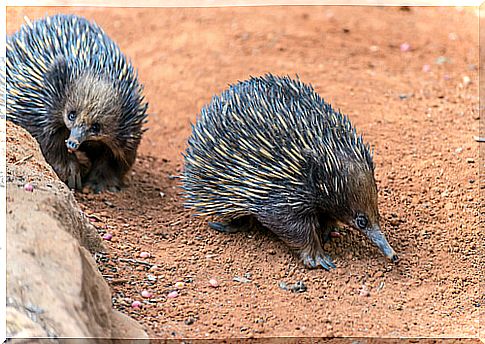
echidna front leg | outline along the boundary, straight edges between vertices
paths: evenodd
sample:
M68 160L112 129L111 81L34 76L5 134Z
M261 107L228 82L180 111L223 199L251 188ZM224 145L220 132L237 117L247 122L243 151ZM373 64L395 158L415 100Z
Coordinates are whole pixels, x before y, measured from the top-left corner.
M123 184L123 178L134 162L136 155L136 151L123 151L118 152L118 156L123 156L123 159L114 156L112 152L108 149L97 147L99 148L89 153L92 160L92 167L90 172L85 179L83 191L88 192L99 193L104 191L119 192Z
M315 268L320 266L328 271L336 267L331 258L324 253L317 231L319 227L318 220L315 216L287 215L281 215L279 216L258 216L258 219L262 224L273 232L289 246L297 250L304 265L309 268Z
M82 186L81 175L81 170L79 162L75 154L68 152L64 142L64 133L61 131L55 133L52 137L42 137L38 139L41 149L46 160L52 167L60 179L68 185L72 189L76 189L80 190Z
M96 164L94 164L89 174L88 174L86 182L84 183L83 192L87 192L98 193L102 192L106 190L113 192L120 192L122 184L121 179L118 172L111 167L106 161L102 160L98 160Z

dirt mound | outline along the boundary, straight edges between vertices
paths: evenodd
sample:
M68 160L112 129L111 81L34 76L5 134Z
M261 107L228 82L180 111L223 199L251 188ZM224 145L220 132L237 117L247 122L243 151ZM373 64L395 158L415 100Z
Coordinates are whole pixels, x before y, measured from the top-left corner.
M8 122L7 127L7 239L7 337L13 338L44 337L56 338L61 337L146 338L146 334L136 322L112 309L110 289L99 273L95 262L88 250L94 253L104 248L95 229L81 213L72 193L61 183L43 158L34 139L22 129Z

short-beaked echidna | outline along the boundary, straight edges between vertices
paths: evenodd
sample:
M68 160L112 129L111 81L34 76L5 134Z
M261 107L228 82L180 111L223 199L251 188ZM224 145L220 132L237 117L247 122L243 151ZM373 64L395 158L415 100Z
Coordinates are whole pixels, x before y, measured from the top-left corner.
M142 86L137 79L137 74L131 63L99 26L81 17L70 15L56 15L32 22L26 18L26 24L18 31L8 38L6 54L7 59L6 78L7 102L7 119L25 128L36 138L47 161L63 181L73 188L97 192L105 190L117 191L123 184L124 177L134 162L146 119L147 104L142 95Z
M311 268L321 266L326 269L335 268L332 259L325 254L322 247L334 227L339 224L347 224L362 231L388 258L395 262L398 258L386 239L380 228L374 167L369 147L356 132L347 117L336 111L319 96L310 85L304 84L298 78L278 77L269 74L263 77L253 78L231 86L202 109L192 130L184 156L185 164L182 178L187 207L195 209L196 214L211 215L220 218L222 222L209 223L210 227L223 232L233 232L247 228L247 220L256 220L273 232L291 247L297 249L304 264Z

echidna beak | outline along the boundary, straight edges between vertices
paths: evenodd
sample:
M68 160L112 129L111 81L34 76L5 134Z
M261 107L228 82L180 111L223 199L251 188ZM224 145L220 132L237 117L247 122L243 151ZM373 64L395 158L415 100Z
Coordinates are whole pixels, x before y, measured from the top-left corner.
M86 131L81 127L75 127L71 129L71 130L69 138L66 141L66 145L69 152L72 153L76 151L84 140L85 140L86 136Z
M397 255L393 249L389 244L386 238L382 232L378 225L365 232L367 236L380 250L384 255L394 263L397 263L399 259Z

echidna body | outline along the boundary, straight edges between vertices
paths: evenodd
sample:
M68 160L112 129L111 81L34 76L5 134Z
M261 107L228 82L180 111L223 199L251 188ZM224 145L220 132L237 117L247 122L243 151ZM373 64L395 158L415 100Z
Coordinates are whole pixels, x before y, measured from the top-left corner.
M7 118L28 130L37 140L45 157L62 180L72 188L80 189L84 187L89 191L118 190L123 183L123 178L134 162L138 145L141 139L147 106L142 95L142 88L137 79L136 71L114 42L95 24L83 18L72 15L57 15L32 22L28 21L22 28L7 39Z
M330 232L337 224L343 223L359 229L391 260L397 261L397 256L380 229L376 187L372 157L368 147L357 133L346 116L332 109L311 87L296 79L268 75L250 79L231 86L202 109L192 130L185 156L183 183L187 207L195 209L196 214L217 216L222 222L210 223L211 228L225 232L233 232L244 229L247 220L255 219L276 234L291 247L298 250L304 264L308 267L323 266L326 270L335 267L330 257L324 254L322 247Z

